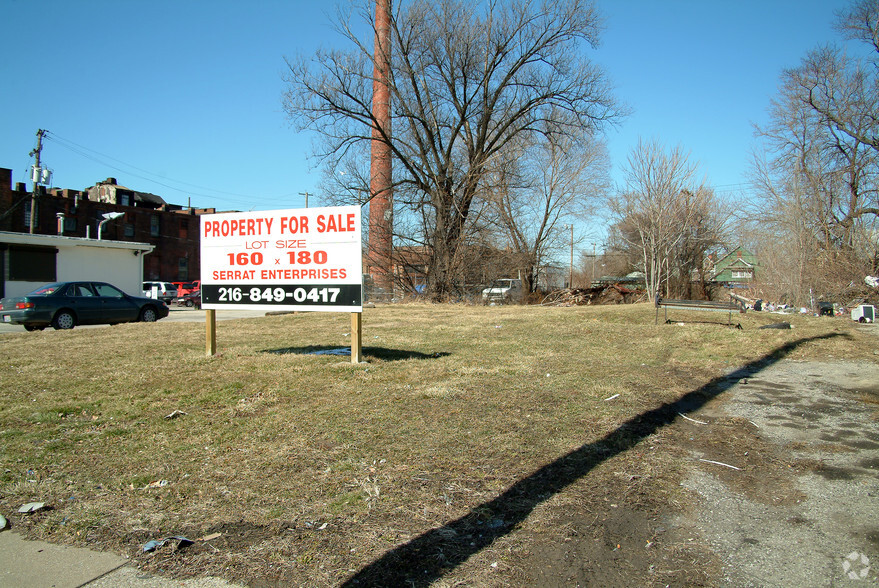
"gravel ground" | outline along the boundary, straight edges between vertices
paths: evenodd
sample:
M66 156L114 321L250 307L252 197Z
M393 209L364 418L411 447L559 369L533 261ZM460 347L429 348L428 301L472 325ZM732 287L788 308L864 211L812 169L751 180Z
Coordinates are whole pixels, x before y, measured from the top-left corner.
M879 576L879 364L854 363L829 359L822 362L781 361L735 384L718 403L709 405L695 417L706 424L692 423L692 455L698 459L712 459L728 465L702 462L682 484L698 496L696 508L681 524L700 536L722 560L722 586L787 586L816 587L877 585ZM712 424L733 419L739 424L738 429L748 442L728 444L722 460L712 453ZM758 483L748 486L737 483L749 474ZM878 325L864 326L879 335Z

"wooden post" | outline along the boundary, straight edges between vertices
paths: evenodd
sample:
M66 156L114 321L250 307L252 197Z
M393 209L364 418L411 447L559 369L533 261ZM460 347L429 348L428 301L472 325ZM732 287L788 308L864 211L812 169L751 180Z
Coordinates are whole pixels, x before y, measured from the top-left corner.
M362 313L359 312L351 314L351 362L354 364L359 364L362 360Z
M210 357L216 354L217 349L216 340L216 310L207 308L205 317L206 331L206 355Z

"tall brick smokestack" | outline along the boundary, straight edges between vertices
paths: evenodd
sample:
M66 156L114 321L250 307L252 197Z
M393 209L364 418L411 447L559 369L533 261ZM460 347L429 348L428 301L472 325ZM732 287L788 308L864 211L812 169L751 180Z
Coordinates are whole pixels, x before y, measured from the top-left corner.
M378 124L372 131L370 178L369 236L368 251L370 270L375 287L383 289L388 295L393 295L392 252L393 214L392 177L392 156L390 147L381 138L380 127L388 137L391 131L390 104L390 93L388 83L388 73L390 65L390 28L391 0L376 0L373 99L373 115Z

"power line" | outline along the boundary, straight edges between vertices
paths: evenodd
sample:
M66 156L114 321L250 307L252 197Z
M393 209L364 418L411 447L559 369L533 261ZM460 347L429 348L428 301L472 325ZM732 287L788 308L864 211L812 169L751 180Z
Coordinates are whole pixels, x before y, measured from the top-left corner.
M165 178L157 174L89 148L62 137L54 133L47 132L46 138L76 154L119 172L145 180L177 192L193 196L197 196L229 202L241 202L238 199L244 199L249 202L253 201L256 195L235 193L198 185L171 178ZM280 200L295 194L291 193L273 198ZM198 192L177 186L185 186L208 192ZM236 199L217 196L221 194L237 197ZM126 167L121 167L111 164L107 160L112 161ZM140 174L130 171L137 170ZM166 182L173 182L176 186Z

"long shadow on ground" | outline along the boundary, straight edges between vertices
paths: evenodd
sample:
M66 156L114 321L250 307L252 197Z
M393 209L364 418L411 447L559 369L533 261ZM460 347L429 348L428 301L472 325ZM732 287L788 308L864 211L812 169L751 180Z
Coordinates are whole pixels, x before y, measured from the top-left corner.
M421 360L428 359L434 359L451 355L447 352L422 353L417 351L379 347L362 347L362 355L366 358L372 358L384 361L399 361L413 359ZM276 354L331 355L350 355L350 347L318 346L302 346L263 350L263 352Z
M390 551L349 578L342 586L401 586L426 587L498 539L509 533L539 505L586 475L596 466L634 447L643 440L674 421L681 415L697 410L735 385L739 380L749 377L784 358L798 347L809 342L841 336L837 333L792 341L726 376L717 378L671 402L642 413L628 420L599 440L585 444L517 482L500 495L471 509L469 513L438 528L433 529Z

